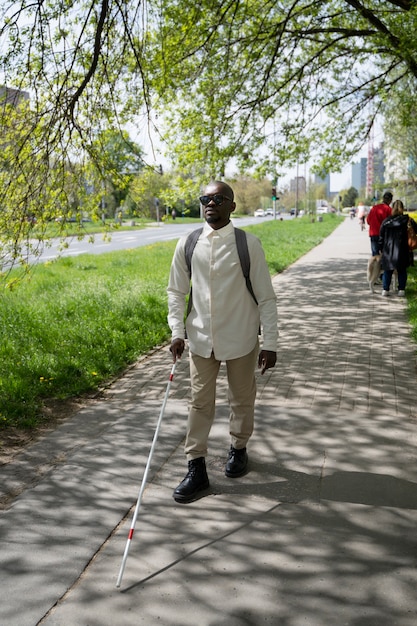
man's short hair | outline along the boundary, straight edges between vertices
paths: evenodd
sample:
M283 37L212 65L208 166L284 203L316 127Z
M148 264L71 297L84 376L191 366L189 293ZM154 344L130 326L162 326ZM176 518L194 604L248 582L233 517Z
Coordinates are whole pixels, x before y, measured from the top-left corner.
M390 191L385 191L383 195L383 199L385 202L386 200L389 205L391 201L392 201L393 195Z

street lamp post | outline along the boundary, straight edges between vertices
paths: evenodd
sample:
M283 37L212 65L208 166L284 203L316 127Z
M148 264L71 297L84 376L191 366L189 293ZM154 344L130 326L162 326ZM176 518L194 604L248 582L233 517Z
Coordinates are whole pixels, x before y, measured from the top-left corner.
M297 217L298 213L299 193L299 164L297 160L296 177L296 193L295 212L295 217Z

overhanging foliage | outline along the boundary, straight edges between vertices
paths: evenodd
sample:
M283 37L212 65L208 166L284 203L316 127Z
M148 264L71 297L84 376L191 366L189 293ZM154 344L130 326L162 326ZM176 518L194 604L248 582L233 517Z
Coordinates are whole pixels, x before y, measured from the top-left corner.
M26 0L1 2L0 69L2 84L29 93L31 106L3 106L0 113L0 130L4 151L1 174L3 186L0 195L0 238L13 246L13 254L18 255L20 243L31 235L26 216L35 215L40 220L70 209L74 202L92 210L99 205L99 195L90 194L107 175L109 163L104 150L96 149L99 138L130 125L142 130L146 124L162 133L179 174L202 180L222 174L232 158L242 169L257 168L261 176L278 172L280 166L313 157L324 171L334 169L348 161L364 143L373 118L383 109L391 89L398 94L398 110L414 109L417 72L416 1L296 0L208 0L184 4L183 0L161 0L145 2L112 0Z

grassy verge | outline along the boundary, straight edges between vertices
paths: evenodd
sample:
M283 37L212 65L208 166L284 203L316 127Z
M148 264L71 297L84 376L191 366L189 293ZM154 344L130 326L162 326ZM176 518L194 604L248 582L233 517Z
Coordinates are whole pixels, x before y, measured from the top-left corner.
M281 272L295 261L317 245L334 230L337 225L345 219L332 214L323 216L323 222L312 223L308 216L297 220L269 221L263 224L247 227L243 229L253 233L261 239L271 275Z
M417 260L415 265L407 269L407 275L408 273L406 294L407 298L407 315L411 328L411 332L413 339L417 342ZM414 373L410 373L410 380L414 380ZM414 385L414 382L409 383Z
M175 242L169 242L113 253L63 258L55 262L36 266L30 279L21 284L15 291L2 293L0 303L0 427L32 428L40 425L45 418L42 408L49 399L68 399L96 389L106 381L123 371L126 366L151 349L166 342L170 335L166 320L166 285ZM262 240L271 274L279 272L319 243L336 227L342 218L329 214L320 222L311 223L307 218L288 221L270 221L248 228Z

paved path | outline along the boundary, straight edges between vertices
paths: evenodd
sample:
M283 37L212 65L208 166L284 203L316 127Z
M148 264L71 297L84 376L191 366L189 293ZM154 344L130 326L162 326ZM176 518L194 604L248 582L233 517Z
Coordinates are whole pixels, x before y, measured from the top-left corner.
M249 447L250 471L243 479L226 479L223 470L228 442L224 378L219 384L218 417L211 436L208 463L211 493L190 505L178 505L172 498L172 491L185 472L182 444L189 384L186 359L177 367L120 591L115 586L139 488L172 363L167 347L152 353L107 390L105 397L79 412L0 470L2 495L17 494L0 516L0 625L5 626L155 626L341 626L414 626L417 622L417 470L416 347L411 341L405 317L405 300L369 294L366 281L366 264L370 248L367 233L361 233L356 221L346 220L327 240L274 279L280 320L279 360L276 368L258 379L257 426Z

